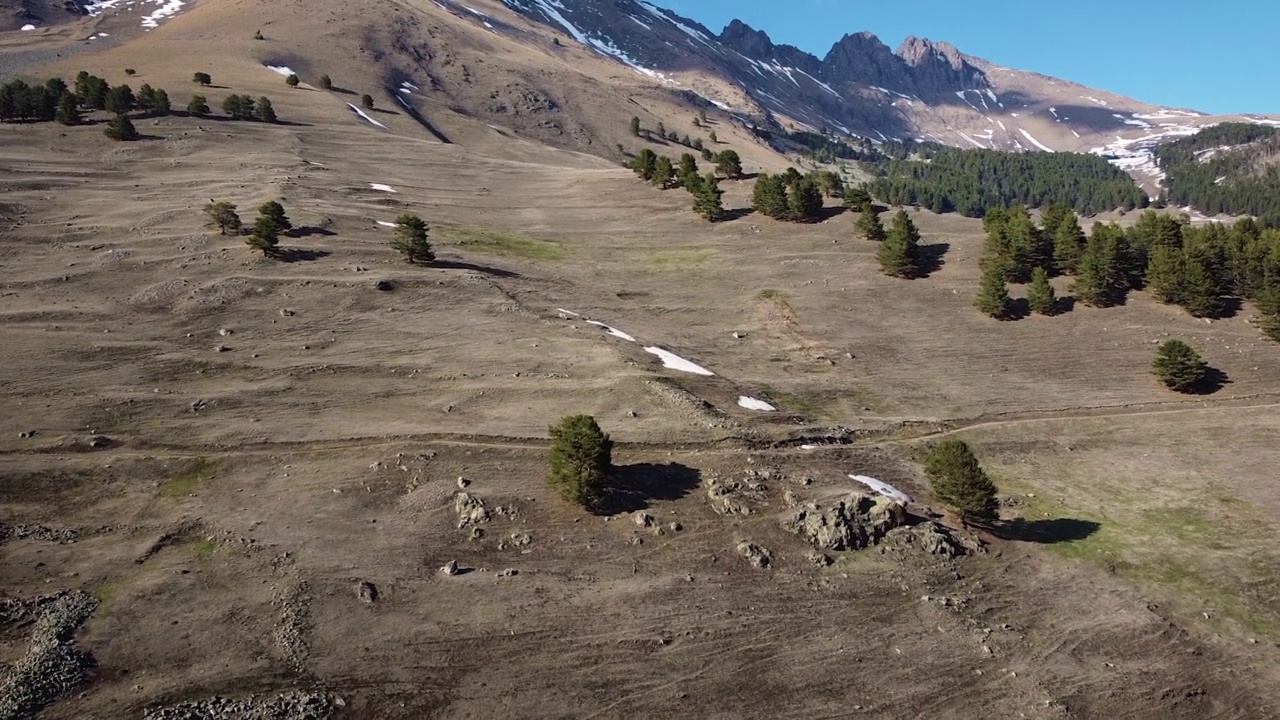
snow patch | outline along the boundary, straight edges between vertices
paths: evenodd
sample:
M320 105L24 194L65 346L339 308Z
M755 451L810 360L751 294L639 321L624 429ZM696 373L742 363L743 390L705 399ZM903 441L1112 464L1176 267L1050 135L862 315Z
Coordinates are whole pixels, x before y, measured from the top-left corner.
M32 24L27 24L21 27L21 31L25 32L30 31L34 31L36 28L36 26Z
M376 224L386 227L394 228L397 227L396 223L386 221L378 220Z
M908 504L912 502L910 497L892 485L868 476L850 474L850 478L864 485L882 496L895 500L904 504Z
M151 29L158 28L159 22L176 14L180 11L185 4L182 0L169 0L148 15L144 16L140 24L145 28Z
M369 183L370 188L377 191L392 193L396 193L399 192L389 185L384 184L380 183Z
M292 69L286 66L279 66L265 65L269 70L286 77L296 74Z
M1054 150L1040 142L1024 129L1019 128L1020 133L1029 141L1038 148L1046 152L1054 152Z
M656 6L642 0L639 5L657 18L673 25L692 38L708 43L705 35L695 29L685 25L660 11Z
M664 367L702 376L714 376L714 373L671 352L656 346L644 347L645 351L657 356L662 360Z
M747 409L766 412L772 412L778 410L774 406L762 400L746 396L739 396L737 403L739 406Z
M387 126L378 121L353 104L347 103L349 108L359 116L375 126L388 130Z
M636 342L636 339L632 336L622 331L612 327L604 323L588 319L587 324L593 325L603 328L608 334L630 342Z
M155 9L142 17L141 24L148 31L158 27L160 22L177 14L187 3L183 0L96 0L85 5L84 9L88 16L95 17L108 10L149 6Z
M1109 106L1107 102L1090 96L1083 96L1082 94L1081 98L1087 100L1104 107L1108 107Z

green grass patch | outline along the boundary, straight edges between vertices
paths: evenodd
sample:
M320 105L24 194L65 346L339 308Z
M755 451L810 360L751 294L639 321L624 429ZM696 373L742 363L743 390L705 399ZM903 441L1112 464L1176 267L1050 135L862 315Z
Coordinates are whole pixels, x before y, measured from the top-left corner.
M195 492L216 475L218 468L218 461L205 458L198 458L185 464L179 473L159 487L158 494L162 497L185 497Z
M1114 512L1107 515L1085 512L1038 497L1027 498L1024 483L996 478L1003 494L1012 494L1026 504L1016 511L1028 522L1069 519L1096 522L1099 527L1088 536L1044 544L1049 552L1110 570L1136 584L1166 591L1187 614L1198 617L1202 608L1215 620L1226 618L1260 636L1280 637L1280 612L1276 611L1276 599L1280 592L1280 583L1259 584L1256 579L1273 577L1276 568L1257 559L1240 541L1242 531L1228 522L1234 511L1230 504L1205 496L1200 503L1170 507L1141 507L1138 499L1114 498Z
M196 555L197 559L202 561L207 560L213 556L220 548L220 544L215 541L202 539L194 542L192 546Z
M502 257L510 257L551 261L562 260L566 251L560 243L532 238L518 233L488 228L456 227L443 227L436 229L434 238L442 242L472 251Z
M652 253L648 259L648 266L652 269L658 271L679 271L702 270L709 266L712 260L717 255L716 251L708 249L700 249L698 250L681 250L659 251Z
M103 608L107 607L112 601L118 597L121 591L120 584L115 582L103 582L88 592L96 599Z

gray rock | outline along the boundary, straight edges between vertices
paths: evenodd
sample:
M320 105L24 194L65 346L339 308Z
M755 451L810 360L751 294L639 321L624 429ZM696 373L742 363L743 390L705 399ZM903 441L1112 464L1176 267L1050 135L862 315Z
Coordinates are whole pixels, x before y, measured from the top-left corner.
M906 513L902 504L880 496L870 496L859 493L855 493L825 508L815 502L800 507L782 523L784 528L804 538L819 548L838 551L861 549L878 543L891 530L906 523Z
M373 603L377 601L379 594L375 585L368 581L360 581L357 585L356 591L359 599L366 603Z
M738 542L737 550L741 556L747 560L752 566L758 569L765 569L769 567L772 561L771 553L765 548L752 542L746 541Z
M638 525L642 527L652 527L655 523L654 517L646 512L638 511L633 516L633 521Z
M460 568L458 562L455 560L451 560L441 567L440 572L447 576L457 576L460 572Z
M476 496L465 492L459 492L455 497L454 507L458 517L458 527L463 528L481 524L490 520L490 512L482 500Z

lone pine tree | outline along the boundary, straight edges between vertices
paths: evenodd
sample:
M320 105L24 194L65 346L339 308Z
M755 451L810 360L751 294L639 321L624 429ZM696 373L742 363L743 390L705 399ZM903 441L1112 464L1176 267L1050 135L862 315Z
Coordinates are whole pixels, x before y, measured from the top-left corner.
M392 248L401 253L409 264L429 264L435 260L434 252L428 240L428 227L421 217L411 214L401 214L396 221L396 226L391 244Z
M221 235L237 234L241 231L242 221L236 211L236 205L229 202L211 202L203 208L205 213L210 219L211 224L219 229Z
M935 498L951 508L964 519L988 521L998 519L998 505L995 486L967 444L960 440L950 439L940 442L927 450L924 459L924 470Z
M723 193L719 186L718 180L714 173L707 173L698 184L694 193L693 210L705 219L711 222L717 222L723 218L723 207L721 198Z
M563 418L548 429L552 441L549 458L549 470L547 481L565 500L588 507L599 501L603 496L612 468L612 442L609 436L603 432L593 417L586 415L576 415Z
M1208 367L1193 348L1181 340L1171 339L1162 344L1159 348L1152 367L1153 373L1166 387L1179 392L1189 392L1197 388L1208 376Z

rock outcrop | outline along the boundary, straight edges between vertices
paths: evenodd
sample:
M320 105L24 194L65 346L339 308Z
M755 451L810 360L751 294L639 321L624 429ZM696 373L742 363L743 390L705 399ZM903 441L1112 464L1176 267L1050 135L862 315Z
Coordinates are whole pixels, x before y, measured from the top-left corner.
M810 542L818 548L838 551L857 550L876 544L890 531L905 524L906 514L902 504L884 497L854 493L825 507L814 501L798 508L783 523L785 528Z

